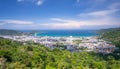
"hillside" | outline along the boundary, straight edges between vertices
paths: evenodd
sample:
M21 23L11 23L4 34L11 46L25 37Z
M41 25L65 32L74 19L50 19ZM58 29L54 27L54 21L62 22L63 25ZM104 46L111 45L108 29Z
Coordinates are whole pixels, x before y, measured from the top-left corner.
M0 35L19 35L17 36L22 35L30 35L35 33L32 32L24 32L17 30L12 30L4 29L0 29Z
M120 28L112 28L114 29L109 29L101 30L102 36L101 34L101 38L102 38L113 43L114 44L118 47L120 47Z
M0 35L21 35L23 32L18 31L14 30L2 29L0 29Z

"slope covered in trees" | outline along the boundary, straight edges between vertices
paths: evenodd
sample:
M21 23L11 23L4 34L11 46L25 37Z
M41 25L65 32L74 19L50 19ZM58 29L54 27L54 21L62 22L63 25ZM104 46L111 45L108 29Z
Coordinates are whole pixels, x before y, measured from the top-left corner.
M109 55L102 54L98 54L91 52L70 52L66 50L62 50L56 49L51 50L42 45L38 44L28 44L30 43L23 45L22 43L13 41L8 39L0 38L0 65L2 69L120 69L120 59L119 55L107 54Z
M113 43L114 44L118 47L120 48L120 28L112 28L114 29L109 29L101 30L102 35L101 36L102 38Z

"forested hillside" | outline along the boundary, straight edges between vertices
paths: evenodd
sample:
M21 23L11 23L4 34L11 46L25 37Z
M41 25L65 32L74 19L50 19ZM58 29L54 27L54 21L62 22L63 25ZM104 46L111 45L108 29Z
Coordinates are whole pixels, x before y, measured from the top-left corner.
M70 52L66 50L61 50L57 49L51 50L47 48L42 45L38 44L27 44L27 43L23 45L22 43L13 41L8 39L0 38L0 65L2 69L120 69L120 55L107 54L109 55L102 54L98 54L91 52Z
M114 29L109 29L101 30L102 36L101 37L106 40L111 42L116 45L116 46L120 48L120 28L112 28Z

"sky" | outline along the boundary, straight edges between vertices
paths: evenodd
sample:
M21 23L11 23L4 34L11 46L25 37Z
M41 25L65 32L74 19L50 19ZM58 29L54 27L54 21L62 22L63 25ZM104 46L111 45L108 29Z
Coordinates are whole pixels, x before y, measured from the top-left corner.
M113 28L120 27L120 0L0 0L0 29L7 29L24 30L46 30L50 29L48 30L69 29L100 29Z

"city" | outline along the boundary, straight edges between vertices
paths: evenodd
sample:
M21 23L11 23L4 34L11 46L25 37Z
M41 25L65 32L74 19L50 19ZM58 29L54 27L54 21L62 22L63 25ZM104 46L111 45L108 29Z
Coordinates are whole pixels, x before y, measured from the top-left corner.
M114 52L115 49L117 49L112 43L99 38L97 36L89 37L71 37L73 36L67 37L53 37L45 36L41 37L35 36L28 36L25 35L21 36L0 36L1 37L11 39L15 41L19 41L24 43L25 46L26 43L24 42L32 41L36 43L38 43L44 45L49 48L52 49L57 48L62 49L66 49L72 52L89 51L87 52L92 51L93 51L97 53L101 53L108 54Z

